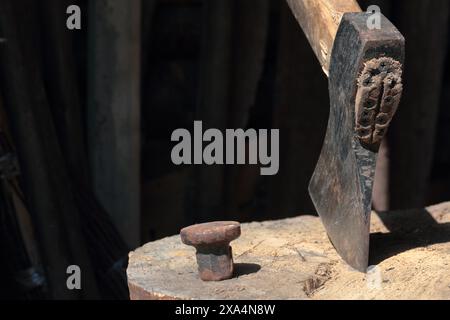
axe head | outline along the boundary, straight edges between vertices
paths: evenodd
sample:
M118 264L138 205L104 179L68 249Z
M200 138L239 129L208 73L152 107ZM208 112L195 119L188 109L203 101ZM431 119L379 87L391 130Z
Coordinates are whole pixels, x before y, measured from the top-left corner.
M343 16L334 42L329 73L329 87L331 108L326 136L319 160L309 186L310 195L325 227L331 241L339 254L352 267L363 272L367 270L369 258L369 242L372 193L378 149L400 101L402 90L402 68L404 57L404 39L400 32L382 15L381 29L368 29L369 13L348 13Z

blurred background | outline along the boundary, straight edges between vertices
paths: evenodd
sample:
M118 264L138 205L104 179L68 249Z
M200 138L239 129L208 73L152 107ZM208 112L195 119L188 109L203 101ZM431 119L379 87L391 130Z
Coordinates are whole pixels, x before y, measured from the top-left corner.
M329 106L327 80L304 35L283 0L0 0L0 188L0 299L128 299L125 271L128 251L144 243L178 233L181 227L198 222L225 219L243 222L283 218L316 213L306 189L320 152L328 118ZM375 3L404 35L407 43L404 79L404 95L397 115L381 150L374 194L374 209L381 210L415 208L450 200L450 64L448 46L450 2L446 0L360 0L362 10ZM280 128L280 170L276 176L260 176L259 166L174 166L171 161L171 134L177 127L192 130L194 120L202 120L204 128ZM82 290L67 290L68 265L79 265L82 271ZM68 5L78 5L81 9L81 30L67 30Z

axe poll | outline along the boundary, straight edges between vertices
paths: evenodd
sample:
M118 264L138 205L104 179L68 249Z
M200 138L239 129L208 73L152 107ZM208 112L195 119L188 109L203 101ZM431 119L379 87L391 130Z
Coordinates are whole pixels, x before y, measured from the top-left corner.
M363 272L367 270L369 255L370 218L372 202L372 192L376 166L377 155L381 142L387 131L399 104L403 88L402 83L402 75L404 56L404 38L391 22L380 13L380 28L372 28L369 22L373 13L362 12L356 1L352 0L286 0L303 30L325 73L329 79L330 113L326 136L318 162L309 186L309 193L330 239L340 256L352 267Z

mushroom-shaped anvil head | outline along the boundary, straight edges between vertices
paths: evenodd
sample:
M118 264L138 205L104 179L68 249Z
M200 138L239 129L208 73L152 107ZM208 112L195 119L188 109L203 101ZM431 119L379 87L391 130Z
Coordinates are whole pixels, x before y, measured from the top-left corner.
M222 221L218 222L212 222L194 225L182 229L180 232L181 239L184 244L196 247L199 246L205 246L226 245L240 236L241 232L240 224L238 222L230 221Z

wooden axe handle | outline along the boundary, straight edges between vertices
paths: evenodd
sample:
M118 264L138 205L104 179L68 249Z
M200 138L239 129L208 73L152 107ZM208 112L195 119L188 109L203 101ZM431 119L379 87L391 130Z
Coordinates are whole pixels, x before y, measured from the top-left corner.
M330 60L334 41L337 31L343 15L348 12L361 12L361 9L356 0L287 0L288 3L294 15L301 26L309 41L324 71L328 77Z

